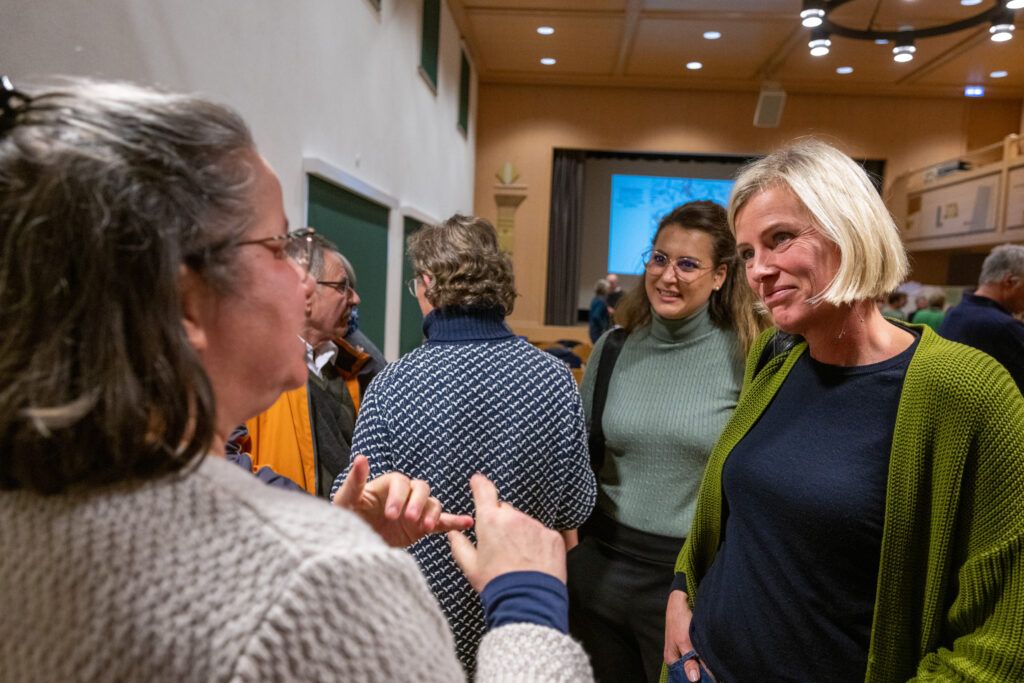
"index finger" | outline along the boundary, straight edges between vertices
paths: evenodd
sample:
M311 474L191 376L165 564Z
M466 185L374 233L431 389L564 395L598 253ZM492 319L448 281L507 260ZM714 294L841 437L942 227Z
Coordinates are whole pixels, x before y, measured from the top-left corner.
M359 454L353 460L349 473L332 500L333 504L340 507L353 508L361 496L369 476L369 464L365 455Z
M499 503L497 490L493 483L483 474L477 473L472 476L470 484L474 500L474 506L478 513L481 509L488 508L496 508Z

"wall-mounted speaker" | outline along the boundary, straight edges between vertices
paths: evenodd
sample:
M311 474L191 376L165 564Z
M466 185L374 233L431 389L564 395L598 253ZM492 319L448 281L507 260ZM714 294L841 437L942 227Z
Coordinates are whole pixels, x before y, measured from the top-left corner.
M772 128L777 127L780 123L786 99L786 93L781 90L761 90L754 116L753 126L757 127L766 128Z

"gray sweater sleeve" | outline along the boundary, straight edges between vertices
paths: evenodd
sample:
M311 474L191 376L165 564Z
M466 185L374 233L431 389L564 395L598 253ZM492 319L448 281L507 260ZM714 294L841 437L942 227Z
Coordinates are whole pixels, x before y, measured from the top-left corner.
M312 681L457 681L464 678L446 621L411 558L401 550L386 549L360 554L323 553L302 563L274 599L245 646L231 679L235 681L307 680ZM581 647L568 636L548 627L520 624L497 628L485 638L478 657L477 681L592 681L589 664Z

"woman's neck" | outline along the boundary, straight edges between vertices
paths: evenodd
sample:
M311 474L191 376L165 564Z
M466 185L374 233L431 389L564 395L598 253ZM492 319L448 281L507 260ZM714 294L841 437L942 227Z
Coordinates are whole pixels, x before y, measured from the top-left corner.
M837 307L831 320L804 335L811 357L822 363L841 366L860 366L881 362L897 355L913 344L914 336L909 331L885 320L873 299Z

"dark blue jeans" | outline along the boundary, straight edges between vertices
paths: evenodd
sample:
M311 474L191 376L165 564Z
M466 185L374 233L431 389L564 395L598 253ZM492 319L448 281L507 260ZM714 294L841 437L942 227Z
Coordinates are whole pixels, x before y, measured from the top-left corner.
M685 654L678 660L667 666L668 678L668 683L691 683L687 677L686 672L684 667L684 663L696 657L696 651L692 650ZM715 683L714 679L698 659L698 664L700 668L700 676L699 683Z

